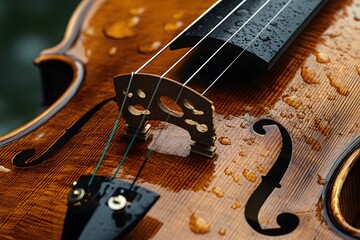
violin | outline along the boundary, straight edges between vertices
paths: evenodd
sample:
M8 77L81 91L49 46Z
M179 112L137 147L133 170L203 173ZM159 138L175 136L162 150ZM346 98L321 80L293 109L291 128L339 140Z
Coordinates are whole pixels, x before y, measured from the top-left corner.
M360 239L359 177L360 107L360 5L359 1L294 0L180 1L83 0L73 14L62 42L52 48L43 50L35 62L40 70L47 109L32 121L0 138L0 239L290 239Z

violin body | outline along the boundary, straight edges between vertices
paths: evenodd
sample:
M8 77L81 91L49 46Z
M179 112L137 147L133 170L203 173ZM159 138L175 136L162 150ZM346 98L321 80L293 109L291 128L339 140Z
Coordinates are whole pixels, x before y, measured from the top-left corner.
M271 239L339 239L348 236L336 227L326 209L326 198L335 169L342 162L344 153L359 136L360 72L360 15L360 2L331 0L315 17L273 67L264 75L233 73L226 75L205 94L215 107L214 121L216 136L216 156L211 159L190 153L191 140L188 133L175 126L158 121L151 122L153 137L146 141L135 143L116 177L131 182L141 167L151 143L158 136L156 147L136 184L160 194L160 198L138 225L127 235L127 239ZM1 138L0 165L4 167L0 172L0 239L61 239L69 194L73 182L83 175L91 175L105 147L119 110L115 101L114 76L131 73L143 65L152 55L210 7L215 1L149 1L104 1L83 1L74 14L63 42L53 48L43 51L36 61L40 66L43 74L44 88L48 90L47 100L50 106L46 113L27 125ZM121 119L111 145L97 175L111 176L130 142L124 137L125 121ZM160 74L185 53L187 49L166 50L155 63L147 66L144 71L148 73ZM168 75L176 81L188 70L186 61ZM189 87L196 90L203 89L209 82L190 82ZM284 221L290 221L294 226L283 227L278 217L282 213L289 213ZM271 188L263 183L272 182L277 175L279 181ZM64 80L50 76L65 76ZM61 93L56 89L66 85Z

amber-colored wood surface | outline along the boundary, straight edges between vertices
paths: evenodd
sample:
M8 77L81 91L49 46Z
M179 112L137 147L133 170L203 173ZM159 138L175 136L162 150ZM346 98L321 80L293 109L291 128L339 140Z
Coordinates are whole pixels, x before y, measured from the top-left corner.
M177 128L159 123L153 125L154 137L160 129L165 127L154 152L139 180L139 184L160 194L161 198L142 221L129 235L130 239L267 239L275 237L262 235L251 228L244 218L245 204L275 162L283 144L277 128L270 127L265 137L254 133L251 127L258 119L268 118L279 122L290 132L293 144L291 164L281 182L281 188L276 189L266 201L259 214L260 223L263 229L277 227L276 216L282 212L290 212L300 217L300 224L294 231L277 239L333 239L340 238L329 221L323 209L323 193L332 168L337 165L342 152L359 135L360 73L360 1L340 1L330 0L270 72L264 76L249 81L240 73L223 80L204 95L214 102L216 111L215 120L218 148L216 157L212 160L190 154L190 139L187 133ZM73 124L94 106L104 100L115 96L113 81L114 75L130 73L135 70L151 57L153 53L145 53L143 44L159 41L163 46L211 5L212 1L154 0L96 1L82 23L81 33L72 46L66 50L66 54L79 60L84 64L86 72L81 88L64 108L39 128L0 149L0 165L11 171L0 170L0 239L60 239L67 205L67 195L71 188L71 184L82 175L92 173L105 145L118 112L117 103L111 102L102 107L69 142L48 160L32 167L22 168L11 165L12 158L19 152L26 149L34 149L38 157ZM110 176L128 145L123 136L124 124L122 120L98 175ZM135 145L117 177L121 179L132 180L140 167L148 149L150 142ZM146 72L158 74L183 54L184 50L165 52L156 63L146 68ZM108 38L106 32L114 23L134 21L127 38ZM196 234L189 227L190 218L194 214L202 218L211 226L210 231L204 234ZM177 21L184 23L181 29L164 29ZM176 80L180 74L180 68L168 76ZM201 89L202 85L193 82L194 89Z

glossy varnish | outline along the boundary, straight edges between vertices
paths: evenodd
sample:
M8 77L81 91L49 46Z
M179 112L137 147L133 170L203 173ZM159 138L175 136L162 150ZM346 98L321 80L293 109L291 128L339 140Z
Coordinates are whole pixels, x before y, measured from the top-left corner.
M359 134L360 74L360 23L359 19L360 1L337 1L331 0L292 45L269 73L255 78L250 75L235 74L225 77L204 95L213 101L216 111L214 118L217 137L217 155L212 160L190 154L190 139L188 134L179 128L159 122L152 122L153 137L164 127L150 160L137 183L160 194L160 199L136 228L129 234L129 239L170 239L175 236L179 239L267 239L275 237L261 234L250 226L243 215L248 200L275 163L282 148L282 137L276 126L269 126L265 135L257 134L252 128L253 124L261 119L271 119L286 127L292 140L291 160L285 174L281 180L281 188L276 188L266 200L258 216L262 229L277 228L276 218L279 213L285 212L295 214L300 220L299 227L286 235L276 236L276 239L325 239L341 237L323 209L323 193L332 170L339 162L341 154ZM114 75L131 73L145 63L159 47L163 46L211 5L212 1L111 1L96 1L86 12L79 35L70 46L61 45L43 52L43 57L50 53L54 59L63 60L56 53L63 49L70 58L76 59L83 64L85 71L83 82L78 91L63 109L40 127L23 137L1 148L0 159L0 239L60 239L67 206L67 196L73 182L83 175L92 173L105 145L118 112L118 106L114 101L110 101L100 108L70 140L42 163L29 167L16 167L11 162L16 154L27 149L35 149L35 156L28 161L33 161L43 153L87 112L104 100L115 96L113 81ZM124 138L124 123L122 119L98 175L111 176L129 142ZM151 141L135 144L117 177L129 181L133 180L147 153ZM146 72L160 74L187 50L167 51L153 64L146 68ZM169 74L172 79L178 80L182 74L182 66ZM204 83L193 82L191 87L202 89ZM81 13L81 7L88 6L86 0L75 14ZM75 72L74 78L80 73Z

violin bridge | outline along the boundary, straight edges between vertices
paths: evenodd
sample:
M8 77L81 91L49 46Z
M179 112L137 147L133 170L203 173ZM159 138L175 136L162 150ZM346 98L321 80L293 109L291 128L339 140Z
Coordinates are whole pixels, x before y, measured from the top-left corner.
M146 74L137 74L131 79L131 75L126 75L118 76L114 78L115 89L119 108L122 106L126 93L128 93L123 109L123 117L127 123L126 132L126 136L131 138L135 136L137 140L146 141L150 134L150 125L147 120L158 120L168 122L184 129L190 134L191 138L194 142L191 146L191 152L205 156L210 158L214 157L216 148L214 143L216 138L213 120L214 108L211 101L201 95L188 87L170 79L162 78L158 76ZM132 80L129 91L127 88L130 80Z

